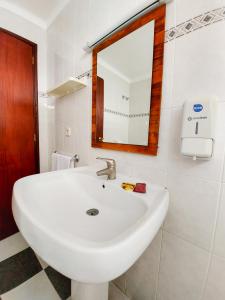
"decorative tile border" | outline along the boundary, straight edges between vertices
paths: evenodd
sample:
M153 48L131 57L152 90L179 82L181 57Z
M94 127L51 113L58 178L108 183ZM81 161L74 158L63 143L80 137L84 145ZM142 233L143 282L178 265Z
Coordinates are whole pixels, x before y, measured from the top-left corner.
M131 114L121 113L123 112L116 111L109 109L106 108L105 107L104 112L120 116L128 118L144 117L149 117L150 114L148 113Z
M180 24L166 31L165 38L165 43L172 41L175 39L190 33L194 31L223 20L225 20L225 7L222 7L202 14L194 18ZM79 79L86 77L89 79L92 77L92 69L89 69L89 70L75 77ZM39 97L42 98L48 98L50 97L45 93L41 91L39 93Z
M196 17L178 25L166 31L166 34L165 43L190 33L201 28L212 24L220 21L225 20L225 7L222 7L202 14Z
M129 118L142 117L149 117L150 114L148 113L140 113L138 114L129 114Z
M129 118L129 114L124 113L117 111L116 111L109 109L105 108L104 111L104 112L116 115L123 117Z

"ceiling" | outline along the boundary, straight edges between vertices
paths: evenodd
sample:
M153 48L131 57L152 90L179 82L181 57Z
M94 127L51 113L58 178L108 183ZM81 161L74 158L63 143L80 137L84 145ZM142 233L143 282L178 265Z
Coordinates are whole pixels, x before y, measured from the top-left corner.
M0 7L4 8L30 21L35 24L44 28L47 28L52 22L69 1L70 0L0 0Z

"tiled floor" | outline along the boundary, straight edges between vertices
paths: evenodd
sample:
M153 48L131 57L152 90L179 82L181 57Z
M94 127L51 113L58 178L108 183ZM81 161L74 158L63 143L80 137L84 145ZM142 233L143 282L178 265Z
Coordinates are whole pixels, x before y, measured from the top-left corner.
M57 300L66 300L70 297L71 289L71 284L70 280L53 269L40 259L27 244L19 233L18 233L0 242L0 295L2 300Z
M12 290L6 293L1 296L2 300L23 300L27 299L38 300L42 299L43 300L60 300L60 298L56 291L53 287L44 271L41 271L30 279Z
M18 233L0 242L0 299L5 300L70 300L71 288L71 281L67 278L49 266L35 254L31 248L27 244L22 237L20 233ZM117 287L110 283L109 292L109 300L129 300Z

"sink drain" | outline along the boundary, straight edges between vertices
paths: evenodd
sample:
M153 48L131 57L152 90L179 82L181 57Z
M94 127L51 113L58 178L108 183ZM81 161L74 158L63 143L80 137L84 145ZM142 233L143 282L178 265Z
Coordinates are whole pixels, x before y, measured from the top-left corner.
M94 208L90 209L85 212L90 216L95 216L99 214L99 210Z

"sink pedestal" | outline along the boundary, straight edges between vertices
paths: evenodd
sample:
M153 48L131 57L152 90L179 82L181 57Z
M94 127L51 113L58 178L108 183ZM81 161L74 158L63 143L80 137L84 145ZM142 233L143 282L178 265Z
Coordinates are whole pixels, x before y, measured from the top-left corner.
M72 280L71 287L71 300L108 300L108 281L107 283L97 284L92 284L82 283Z

